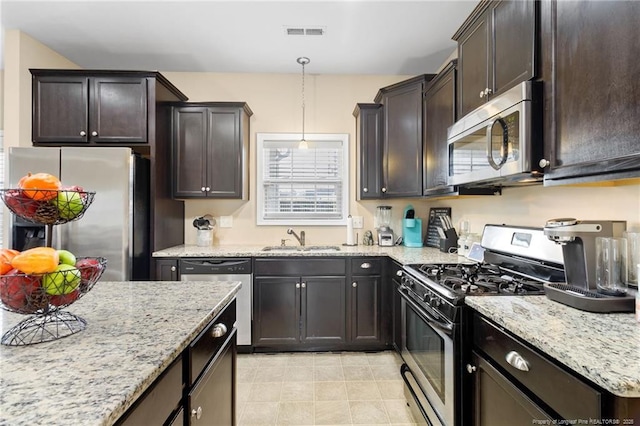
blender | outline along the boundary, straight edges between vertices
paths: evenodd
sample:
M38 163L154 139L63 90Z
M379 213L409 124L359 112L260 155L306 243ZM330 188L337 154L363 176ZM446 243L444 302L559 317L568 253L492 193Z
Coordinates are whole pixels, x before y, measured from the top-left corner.
M377 206L377 222L378 226L377 230L378 234L378 246L394 246L394 235L393 231L390 227L391 217L391 206Z

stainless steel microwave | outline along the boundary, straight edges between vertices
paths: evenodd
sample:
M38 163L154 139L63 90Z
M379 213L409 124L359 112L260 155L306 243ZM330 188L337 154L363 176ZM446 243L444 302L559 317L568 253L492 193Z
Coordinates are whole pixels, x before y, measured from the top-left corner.
M448 131L449 185L481 186L488 185L506 186L539 182L543 178L542 170L538 165L543 152L541 121L541 88L539 84L531 81L526 81L494 98L456 122Z

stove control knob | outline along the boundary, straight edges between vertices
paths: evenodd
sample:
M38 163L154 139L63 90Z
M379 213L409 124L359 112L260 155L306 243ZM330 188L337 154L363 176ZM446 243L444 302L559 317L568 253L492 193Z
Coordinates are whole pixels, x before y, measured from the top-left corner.
M402 277L403 276L403 272L402 270L398 270L396 273L396 274L398 277Z
M432 307L436 307L436 308L440 306L441 302L439 298L435 296L434 296L430 298L430 304Z

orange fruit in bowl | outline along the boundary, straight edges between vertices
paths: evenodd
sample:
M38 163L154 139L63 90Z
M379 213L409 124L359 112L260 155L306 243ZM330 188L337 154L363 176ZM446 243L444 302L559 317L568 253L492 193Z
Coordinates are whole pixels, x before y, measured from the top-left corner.
M57 197L58 193L57 192L61 187L61 181L55 176L48 173L38 173L32 174L30 173L20 179L19 184L19 188L22 189L24 194L31 199L47 201Z

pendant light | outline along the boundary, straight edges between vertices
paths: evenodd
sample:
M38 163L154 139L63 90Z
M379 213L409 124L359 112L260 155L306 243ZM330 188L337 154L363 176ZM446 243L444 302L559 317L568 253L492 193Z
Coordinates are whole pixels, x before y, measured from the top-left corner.
M302 67L302 137L298 145L298 149L308 149L308 144L305 138L305 65L309 64L310 60L308 57L298 57L297 61Z

